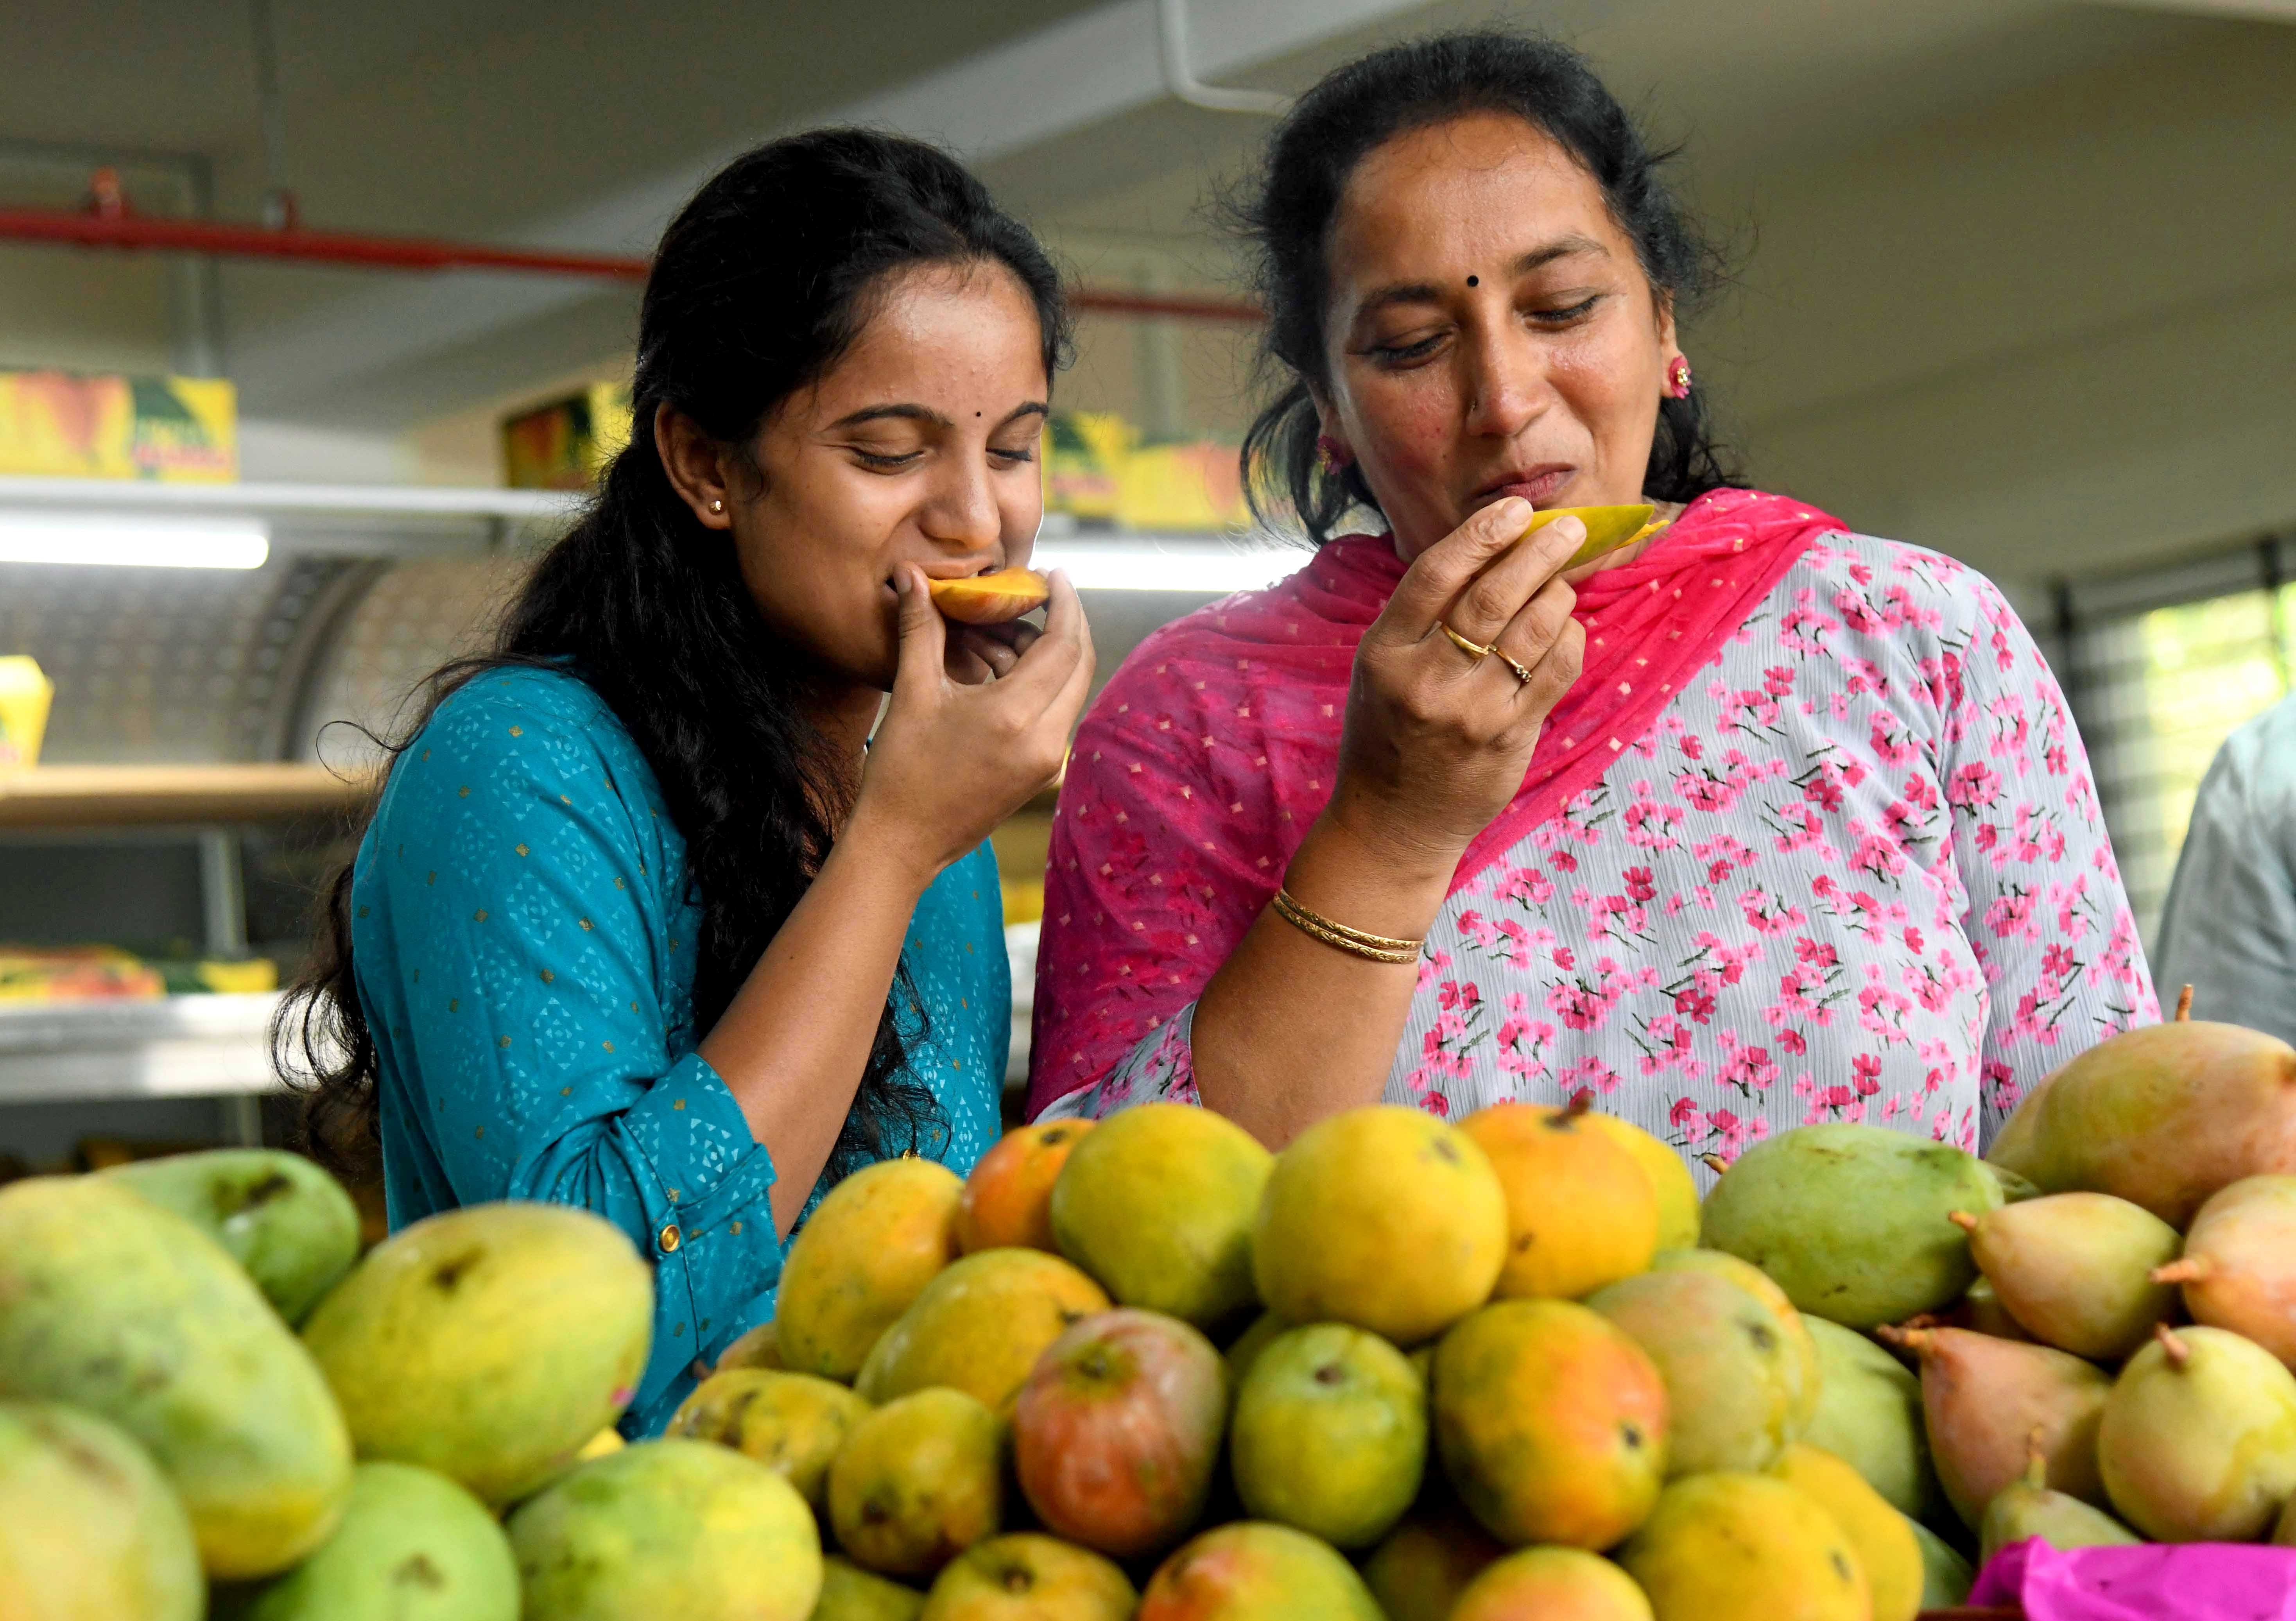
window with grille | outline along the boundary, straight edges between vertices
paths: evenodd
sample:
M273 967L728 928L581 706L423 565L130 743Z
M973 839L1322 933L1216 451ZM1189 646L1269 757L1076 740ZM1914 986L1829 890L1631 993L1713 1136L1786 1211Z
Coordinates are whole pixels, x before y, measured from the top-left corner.
M2051 655L2090 756L2102 806L2138 926L2150 952L2199 785L2228 733L2289 694L2296 662L2296 536L2283 536L2168 569L2112 579L2061 583L2056 591L2056 644Z

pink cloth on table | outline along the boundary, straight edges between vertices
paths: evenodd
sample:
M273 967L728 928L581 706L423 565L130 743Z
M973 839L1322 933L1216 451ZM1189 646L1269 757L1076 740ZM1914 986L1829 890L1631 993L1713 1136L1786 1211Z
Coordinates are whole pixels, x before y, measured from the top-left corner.
M1654 724L1688 678L1710 660L1814 540L1845 526L1810 504L1757 491L1721 489L1700 497L1632 563L1602 571L1580 584L1573 613L1587 635L1582 675L1548 716L1518 796L1472 843L1452 879L1455 893L1603 774ZM1250 831L1259 847L1207 876L1229 888L1226 897L1205 892L1202 917L1253 917L1272 896L1296 847L1328 799L1356 649L1406 571L1387 536L1352 535L1328 542L1300 571L1265 591L1243 594L1157 632L1128 660L1125 709L1152 708L1162 716L1248 709L1252 692L1260 693L1259 728L1283 743L1237 768L1263 777L1272 812ZM1177 808L1155 827L1063 817L1060 839L1073 866L1056 862L1047 877L1044 953L1089 985L1126 972L1118 954L1062 925L1083 889L1072 872L1100 868L1114 854L1142 868L1197 869L1185 856L1214 847L1210 834L1232 807L1206 802ZM1057 1011L1039 998L1037 1050L1073 1055L1034 1068L1029 1112L1102 1076L1128 1052L1139 1033L1046 1027ZM1076 749L1102 770L1163 773L1166 766L1095 708L1080 732ZM1204 958L1195 983L1172 986L1166 1013L1185 1006L1235 944L1189 933L1184 945ZM1222 738L1168 736L1170 749L1215 750Z
M2202 1543L2089 1548L2059 1551L2038 1538L2004 1548L1981 1571L1967 1601L1972 1607L2018 1604L2030 1621L2296 1621L2296 1549L2242 1544Z

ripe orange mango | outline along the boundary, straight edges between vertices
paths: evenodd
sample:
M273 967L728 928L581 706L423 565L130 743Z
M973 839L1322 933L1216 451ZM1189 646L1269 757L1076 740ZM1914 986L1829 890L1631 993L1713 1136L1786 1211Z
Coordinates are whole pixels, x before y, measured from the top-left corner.
M1590 1110L1584 1118L1588 1125L1603 1133L1637 1161L1650 1182L1659 1211L1658 1249L1693 1248L1699 1242L1701 1198L1682 1152L1651 1133L1617 1117Z
M1508 1220L1508 1252L1495 1290L1499 1297L1577 1298L1648 1268L1657 1246L1659 1211L1652 1180L1632 1156L1576 1106L1569 1109L1509 1101L1481 1109L1464 1118L1458 1128L1484 1149L1505 1191Z
M964 1183L956 1216L956 1236L961 1249L968 1254L998 1247L1020 1247L1059 1253L1049 1213L1053 1187L1077 1140L1095 1123L1090 1119L1040 1122L1009 1132L979 1160Z
M1504 1300L1478 1311L1448 1332L1437 1348L1433 1369L1433 1416L1441 1457L1463 1502L1495 1535L1510 1543L1550 1543L1590 1549L1608 1548L1639 1527L1658 1499L1669 1453L1669 1396L1660 1371L1633 1338L1587 1306L1554 1300Z

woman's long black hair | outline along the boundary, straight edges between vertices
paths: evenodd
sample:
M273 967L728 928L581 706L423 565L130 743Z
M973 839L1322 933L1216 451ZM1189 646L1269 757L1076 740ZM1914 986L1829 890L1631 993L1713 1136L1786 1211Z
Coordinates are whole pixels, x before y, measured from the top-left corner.
M1070 329L1059 274L1040 245L955 159L928 144L863 129L826 129L770 143L733 161L691 200L665 233L642 301L629 445L612 460L586 514L544 557L507 610L495 651L437 672L416 724L390 747L392 760L453 691L490 667L539 665L570 668L600 693L648 760L686 846L690 880L703 912L693 995L695 1032L712 1027L818 871L851 791L849 770L807 717L808 669L764 624L739 574L730 536L701 525L668 480L652 430L658 410L675 407L725 446L748 446L778 403L823 376L857 340L889 274L923 265L1000 265L1021 282L1036 307L1048 377L1066 360ZM311 967L293 989L274 1031L278 1062L306 1094L306 1146L352 1175L370 1172L377 1157L376 1046L358 995L350 929L352 871L348 865L331 882ZM906 1037L921 1012L904 971L889 995L854 1105L830 1163L834 1172L910 1147L939 1119L931 1093L906 1074Z
M1255 185L1230 209L1254 252L1254 284L1269 315L1261 359L1283 384L1248 431L1242 451L1243 483L1254 513L1264 520L1288 509L1319 544L1354 507L1379 508L1358 465L1324 468L1316 454L1319 425L1311 391L1327 387L1324 317L1330 286L1325 250L1345 184L1365 157L1397 135L1473 112L1496 111L1518 117L1553 138L1595 178L1653 287L1687 310L1719 280L1719 257L1690 221L1658 171L1675 154L1653 149L1582 55L1552 40L1488 30L1442 35L1382 49L1332 71L1296 102L1271 135ZM1737 480L1716 441L1702 395L1662 399L1644 490L1654 499L1684 502Z

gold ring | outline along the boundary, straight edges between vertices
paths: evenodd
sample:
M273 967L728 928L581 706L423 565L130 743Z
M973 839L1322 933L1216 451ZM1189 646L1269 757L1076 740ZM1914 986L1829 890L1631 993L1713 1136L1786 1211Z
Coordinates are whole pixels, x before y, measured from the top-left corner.
M1444 621L1439 620L1439 627L1458 649L1478 662L1489 656L1494 650L1466 638Z
M1513 673L1518 680L1519 684L1526 685L1531 677L1531 670L1497 647L1494 646L1491 651Z

